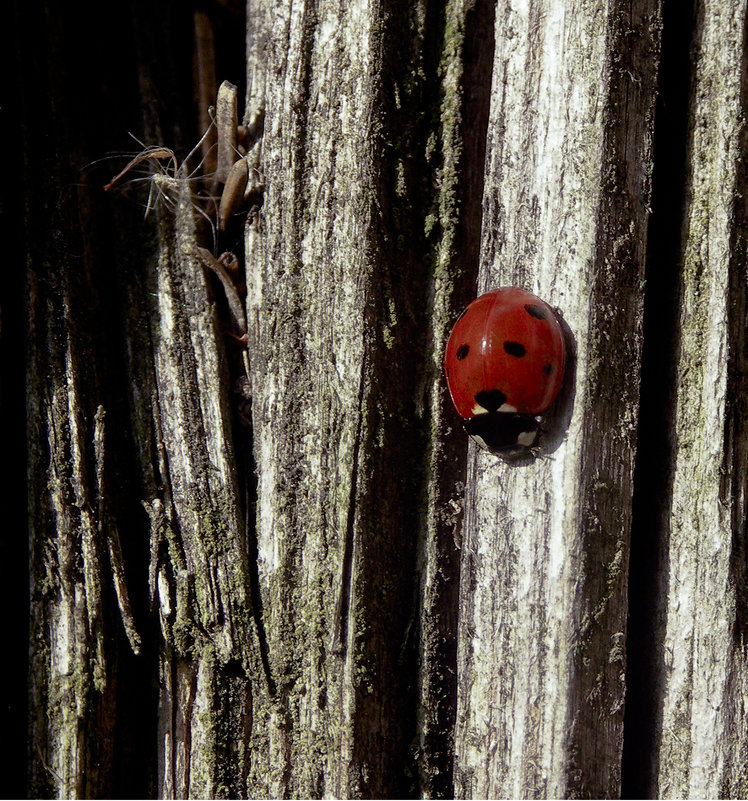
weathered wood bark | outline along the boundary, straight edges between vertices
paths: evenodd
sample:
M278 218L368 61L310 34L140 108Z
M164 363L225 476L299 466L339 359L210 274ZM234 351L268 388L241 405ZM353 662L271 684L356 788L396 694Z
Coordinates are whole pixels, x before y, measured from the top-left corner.
M101 331L108 331L101 315L102 290L95 253L102 240L89 194L78 186L85 146L77 120L82 106L69 78L78 75L72 54L76 42L74 14L64 22L27 7L21 18L32 28L45 55L29 64L23 79L26 207L27 376L27 419L31 605L29 677L29 786L33 796L96 797L110 793L114 755L117 676L120 653L111 632L118 627L112 590L117 585L133 649L140 650L140 639L133 627L122 573L121 543L112 510L112 466L108 449L116 438L111 435L106 384L107 360ZM55 103L40 113L45 97L55 98Z
M559 306L574 337L576 394L563 400L547 456L522 464L506 464L483 452L471 451L463 538L455 769L456 794L466 797L616 796L620 791L625 673L626 588L637 411L644 268L660 6L655 2L598 4L551 2L532 5L504 1L498 8L491 113L489 123L480 286L523 285Z
M90 19L46 8L32 27L50 47L39 67L59 110L49 118L30 102L25 109L29 162L26 179L33 202L26 211L30 246L27 291L30 332L28 345L29 497L32 602L30 783L35 794L101 798L130 785L165 797L245 795L252 699L266 687L252 609L243 491L238 484L224 346L209 285L196 253L195 210L185 172L154 178L157 223L140 219L135 224L124 206L112 241L103 235L107 223L101 186L80 185L80 170L86 163L83 135L87 99L75 89L89 67L74 57L90 29ZM140 654L142 642L129 601L128 584L134 581L150 676L138 685L119 674L122 661L135 673L118 631L117 606L132 651ZM143 86L149 87L155 76L146 68L155 49L168 64L168 37L155 42L146 32L139 40ZM51 129L57 133L45 173L31 157L42 151L38 141ZM146 751L146 762L139 771L131 771L126 755ZM131 540L124 559L118 531L123 520ZM153 133L159 125L146 105L143 125ZM120 759L122 727L132 725ZM27 78L27 101L40 88ZM143 21L143 7L136 6L136 26ZM159 625L158 635L145 621L148 616ZM158 682L158 699L148 688ZM117 481L130 470L130 483Z
M248 553L232 436L228 374L214 304L210 302L207 281L195 251L196 232L189 184L180 178L160 180L160 189L170 194L176 209L160 209L159 256L147 283L151 303L147 310L151 335L145 352L154 355L153 370L138 359L131 372L152 404L153 418L150 435L158 440L141 443L144 457L158 450L155 497L143 500L151 522L150 590L158 609L161 627L158 792L164 797L212 797L218 794L244 794L248 766L248 738L251 728L253 698L266 690L252 608Z
M686 159L684 166L685 206L681 220L679 249L670 252L676 269L670 271L677 300L671 370L663 369L662 393L670 392L667 418L660 420L669 442L663 482L658 483L659 497L651 500L656 509L658 572L649 579L656 585L650 677L653 725L641 768L645 781L638 790L654 797L743 797L748 791L746 773L747 739L745 715L746 681L745 631L746 611L746 520L745 499L747 475L746 340L748 325L746 302L746 131L744 113L748 90L746 64L746 3L725 4L706 1L697 5L691 49L691 98L688 110Z
M246 247L249 333L258 480L257 553L270 672L278 685L271 709L256 718L255 736L264 738L254 757L250 792L278 795L401 795L415 791L419 774L426 792L450 793L456 586L454 524L461 465L447 463L441 434L444 397L439 381L441 346L454 311L455 263L457 169L460 159L462 54L470 3L447 3L445 19L426 3L276 4L253 4L248 105L251 114L264 103L265 132L260 163L267 184L262 212L250 223Z
M90 13L16 3L26 36L20 39L26 236L27 411L31 602L29 780L33 795L198 797L488 797L615 796L623 792L672 796L745 794L747 378L746 187L746 4L697 0L690 60L692 95L680 136L682 177L669 185L654 169L654 216L671 204L672 239L648 245L653 129L662 14L661 0L536 0L352 0L252 0L247 5L247 122L250 162L264 179L264 195L238 234L219 234L220 242L244 252L252 428L232 408L231 350L221 332L222 289L205 270L195 246L212 247L187 166L149 179L159 199L147 220L120 197L107 201L99 189L81 183L79 168L101 155L107 126L141 122L141 136L186 154L199 138L190 117L192 12L131 0L133 28L109 38ZM508 463L468 445L442 383L441 361L448 331L474 293L502 284L523 285L559 307L569 331L568 378L537 457ZM92 73L103 76L92 97L81 90Z

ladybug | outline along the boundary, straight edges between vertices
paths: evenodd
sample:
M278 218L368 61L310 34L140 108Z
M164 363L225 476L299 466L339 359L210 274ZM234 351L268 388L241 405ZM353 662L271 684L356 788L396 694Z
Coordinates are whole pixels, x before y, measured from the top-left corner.
M457 321L449 337L444 360L445 374L452 401L468 432L482 447L504 456L514 456L524 453L535 444L542 421L541 415L554 403L562 387L566 360L565 340L559 320L550 306L531 293L517 287L503 287L481 295L469 304Z

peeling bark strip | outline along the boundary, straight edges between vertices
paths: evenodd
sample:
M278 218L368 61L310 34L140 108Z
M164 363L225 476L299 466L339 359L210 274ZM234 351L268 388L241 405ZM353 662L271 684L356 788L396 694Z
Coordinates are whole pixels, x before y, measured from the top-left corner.
M90 398L97 390L97 376L83 365L87 334L73 323L74 311L81 299L84 282L74 281L75 260L50 264L40 258L37 263L49 265L46 279L32 271L27 287L33 335L29 341L28 410L30 451L29 464L29 510L31 549L31 738L35 753L31 753L31 784L37 794L58 794L62 797L96 796L107 783L106 766L111 763L113 655L104 640L104 585L107 580L105 548L96 514L95 479L92 475L94 422Z
M522 286L559 306L576 339L576 389L565 438L549 456L527 465L509 465L473 448L469 464L462 561L455 772L456 794L463 797L602 797L619 795L624 691L626 595L633 461L637 415L644 257L651 162L651 136L659 39L659 4L653 1L600 3L538 2L529 5L508 0L498 3L491 117L489 122L480 289L509 284Z
M249 762L247 737L251 726L253 701L266 690L251 602L247 547L228 402L228 378L218 324L198 249L188 181L161 179L161 189L174 200L174 209L160 209L158 259L152 279L150 322L154 360L152 392L159 475L154 483L162 489L160 496L146 501L152 532L151 592L155 594L163 636L160 655L159 750L158 785L160 797L214 797L221 794L244 795Z
M61 25L57 37L49 35L56 17L49 12L43 20L34 18L34 34L49 47L29 64L24 79L28 105L40 96L56 98L42 124L34 118L34 110L24 106L24 186L36 190L25 197L23 250L26 263L8 263L8 270L26 269L25 302L28 324L26 335L26 412L29 562L29 679L28 788L30 797L99 797L109 793L112 772L116 679L119 657L116 634L121 627L111 586L125 580L110 561L108 508L102 494L106 475L101 404L105 403L96 264L85 246L95 244L90 201L73 166L82 161L74 126L61 110L75 108L70 86L57 66L67 61L64 37L72 32ZM20 584L10 614L21 615L25 607ZM45 142L43 131L55 130L55 140ZM9 579L18 568L13 564L6 574ZM4 337L7 306L3 305ZM20 536L9 526L8 536ZM8 736L23 738L22 731Z
M744 797L748 791L748 733L744 705L748 687L748 664L746 658L746 491L748 480L748 439L746 405L746 222L748 215L744 198L748 152L744 113L748 96L748 69L745 56L746 3L701 2L693 48L693 92L690 111L687 193L681 255L679 341L674 407L670 433L673 449L671 494L663 500L662 526L668 543L665 570L661 577L666 623L657 647L659 705L655 711L654 776L649 792L658 797Z

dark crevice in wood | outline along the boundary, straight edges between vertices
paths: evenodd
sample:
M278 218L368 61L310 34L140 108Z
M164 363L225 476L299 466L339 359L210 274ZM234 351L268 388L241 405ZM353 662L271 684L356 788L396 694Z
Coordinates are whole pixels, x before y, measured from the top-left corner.
M382 133L372 136L375 200L365 240L371 255L371 277L367 277L364 317L366 371L361 378L366 386L361 402L360 453L353 454L357 487L355 536L352 540L350 594L353 616L349 622L347 659L352 661L355 719L348 723L352 732L352 760L343 794L407 798L415 795L411 747L415 734L417 673L409 623L413 614L417 504L413 502L423 468L425 437L422 418L416 413L417 381L421 368L419 356L423 349L423 303L427 272L421 210L427 206L429 165L423 154L431 120L429 100L433 95L432 49L438 45L420 28L414 6L384 0L378 34L381 60L373 76L372 106ZM427 10L424 31L433 31ZM360 682L355 674L371 676L370 682Z
M337 587L337 600L333 625L333 636L330 648L332 654L344 656L346 651L349 620L351 578L353 558L358 488L358 478L363 416L364 416L364 397L366 386L366 359L365 354L361 364L361 369L357 413L356 431L351 462L351 475L343 550L341 559L339 583ZM344 712L341 700L340 714L342 719Z
M494 32L496 4L490 0L476 0L467 14L465 24L462 125L463 147L461 170L462 213L460 219L458 249L458 257L465 274L465 285L456 287L456 300L465 305L474 297L478 274L482 231L481 231L488 121L489 117L495 42Z
M662 711L659 687L663 661L664 614L662 593L667 581L668 534L666 524L672 492L672 468L671 419L676 377L674 373L678 350L679 259L686 188L692 41L695 6L693 0L664 0L662 44L654 134L652 208L648 234L640 406L634 486L629 577L629 609L627 633L627 680L622 767L622 794L624 798L649 798L657 768L658 720Z
M460 559L458 537L462 513L444 514L447 504L458 502L465 484L468 438L449 399L442 375L438 385L443 395L440 442L435 445L438 469L425 480L437 486L432 496L438 507L434 535L436 544L429 557L437 562L431 566L433 580L432 601L426 618L422 609L419 622L422 640L428 650L430 662L421 667L429 672L427 693L420 700L426 707L422 714L421 751L418 759L420 792L430 798L454 798L454 731L457 701L457 642ZM460 55L463 61L459 134L461 147L457 186L459 213L453 252L452 291L450 300L453 321L475 296L480 256L485 157L494 52L494 26L495 4L490 0L476 0L464 16L464 38ZM428 346L440 352L447 342L430 342ZM444 20L440 18L439 36L444 37Z
M578 487L583 558L579 580L585 610L579 619L569 699L569 756L567 766L567 792L573 797L608 797L620 791L620 744L623 728L625 687L623 641L626 611L626 581L625 558L628 542L635 437L628 418L639 402L639 386L635 376L610 368L618 362L638 366L643 278L646 266L645 245L650 180L645 160L650 152L650 122L655 100L659 46L657 3L642 0L623 4L608 32L609 83L604 132L601 203L598 209L588 347L595 357L587 369L586 382L595 388L585 405L582 442L582 470ZM607 303L608 297L622 299L613 314Z
M290 151L291 161L291 184L294 193L293 216L294 230L289 232L289 239L296 243L298 261L290 269L296 272L302 269L299 243L303 238L309 222L307 218L309 211L313 206L310 183L305 178L314 173L315 167L311 160L314 147L309 140L313 127L310 123L311 86L313 75L313 53L317 20L317 0L303 4L302 34L296 69L290 89L290 104L289 119L285 121L291 132Z
M732 510L732 542L730 572L730 581L736 592L736 615L733 631L733 646L736 651L742 651L748 642L748 530L745 522L748 499L748 287L746 283L746 265L748 261L748 195L744 192L735 196L734 213L730 251L728 294L729 304L727 313L729 346L727 379L725 437L722 494L726 507ZM744 120L740 140L740 155L737 159L736 187L748 187L748 125ZM744 34L743 58L741 70L741 108L748 108L748 22ZM734 693L741 692L736 686Z
M216 770L216 785L222 788L225 797L238 799L247 797L246 781L249 769L249 746L252 724L252 684L243 666L239 660L231 660L224 666L217 665L213 679L213 690L214 706L223 722L218 731Z
M194 6L197 11L204 13L209 20L212 29L214 45L216 88L226 79L237 87L237 95L241 104L246 94L246 68L245 57L246 3L242 0L195 0ZM195 107L194 119L199 119L200 108ZM197 104L197 90L193 96ZM215 92L211 103L215 105Z
M254 450L253 433L250 427L234 434L235 450L239 458L239 481L244 490L244 504L245 538L248 555L249 586L253 617L256 629L260 661L270 697L276 697L277 685L271 673L268 640L264 620L262 595L260 587L259 565L256 526L256 516L258 481ZM251 403L247 410L248 419L252 419Z
M5 79L3 107L12 111L2 116L7 149L18 154L6 160L0 195L0 235L4 244L4 268L0 288L0 303L2 310L2 335L0 339L0 401L4 422L0 439L0 447L6 467L2 483L2 503L6 520L0 602L6 611L4 626L4 649L12 658L7 659L0 703L0 730L6 732L3 751L5 792L11 797L27 798L26 734L28 730L27 679L29 667L29 622L27 613L29 592L29 546L27 516L27 455L24 384L27 315L24 306L24 280L23 201L20 190L23 185L23 161L14 146L23 141L21 117L18 111L21 101L21 82L15 77L29 66L22 37L14 36L15 48L9 41L0 54ZM22 17L17 2L14 8L6 10L9 30L25 31L19 23Z

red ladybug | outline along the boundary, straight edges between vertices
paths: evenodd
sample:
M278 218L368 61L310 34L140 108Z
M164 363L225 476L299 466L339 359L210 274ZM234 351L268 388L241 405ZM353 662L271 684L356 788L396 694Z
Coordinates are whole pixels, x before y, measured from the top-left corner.
M469 304L453 328L446 348L444 368L452 400L468 431L481 446L504 455L514 455L524 452L535 443L542 419L540 415L553 404L562 386L566 359L564 336L556 315L548 305L533 294L515 287L503 287L482 295Z

